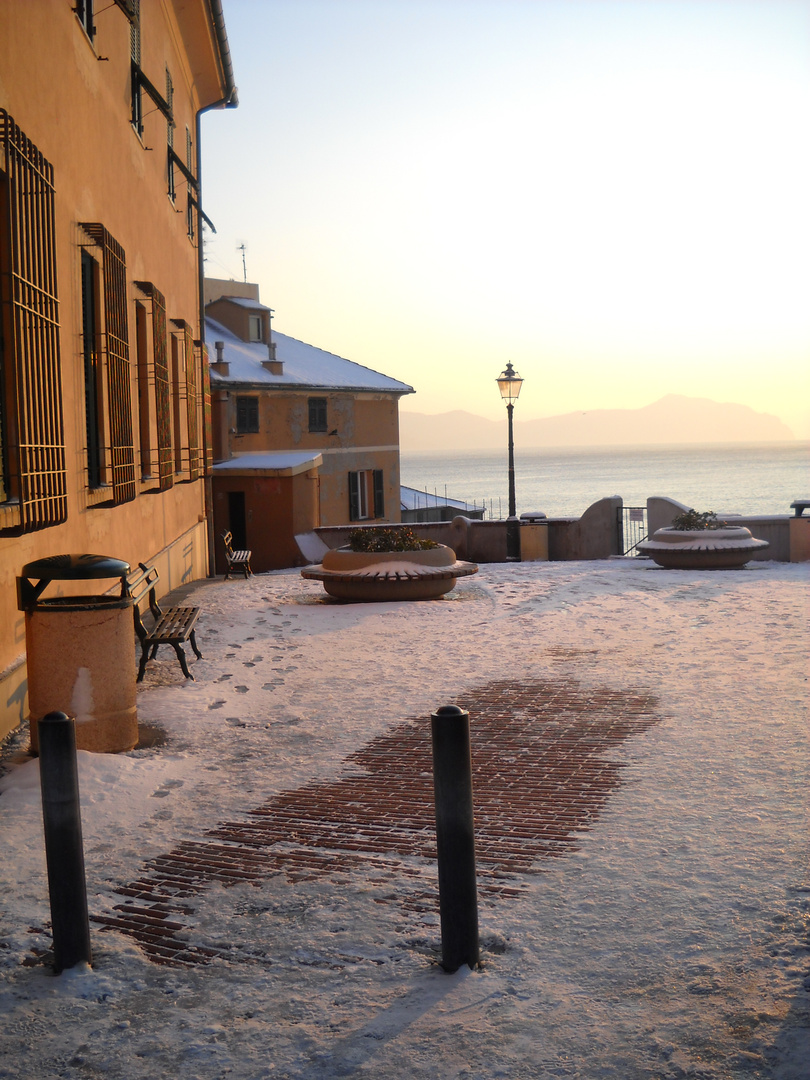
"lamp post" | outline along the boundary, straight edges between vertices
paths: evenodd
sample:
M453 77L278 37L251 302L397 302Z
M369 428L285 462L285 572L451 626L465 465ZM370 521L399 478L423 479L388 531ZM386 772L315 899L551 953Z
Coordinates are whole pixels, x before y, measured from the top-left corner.
M498 378L497 381L502 398L506 403L508 418L508 468L509 490L509 513L506 536L507 561L520 561L520 547L519 524L516 514L514 463L513 417L514 402L518 399L523 380L514 370L510 361L508 362L505 369Z

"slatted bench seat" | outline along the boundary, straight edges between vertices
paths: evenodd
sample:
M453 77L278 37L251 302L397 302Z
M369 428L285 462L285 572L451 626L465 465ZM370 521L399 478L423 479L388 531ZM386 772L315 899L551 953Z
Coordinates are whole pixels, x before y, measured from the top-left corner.
M228 580L232 571L236 570L240 570L246 578L252 575L250 563L252 552L251 550L238 550L234 551L232 547L232 533L228 531L222 534L225 549L227 568L224 580Z
M188 669L186 657L182 644L188 640L198 659L203 659L196 642L196 624L201 610L196 607L172 607L162 611L157 601L155 587L160 575L155 567L141 563L138 570L127 576L127 589L134 602L133 606L135 627L142 649L137 680L142 682L147 661L154 658L160 645L169 643L174 649L184 675L188 679L195 679ZM145 626L140 612L139 603L148 592L148 608L154 624L150 630Z

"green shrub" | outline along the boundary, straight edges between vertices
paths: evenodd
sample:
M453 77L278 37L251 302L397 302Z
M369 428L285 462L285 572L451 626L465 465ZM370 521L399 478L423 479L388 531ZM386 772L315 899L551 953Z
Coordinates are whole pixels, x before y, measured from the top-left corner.
M712 511L699 514L694 508L678 515L673 519L671 527L677 530L684 531L714 530L724 527L726 523L718 519L716 513Z
M428 539L419 539L410 528L396 528L374 527L352 530L349 539L349 545L352 551L359 552L414 551L435 548L439 546L436 542Z

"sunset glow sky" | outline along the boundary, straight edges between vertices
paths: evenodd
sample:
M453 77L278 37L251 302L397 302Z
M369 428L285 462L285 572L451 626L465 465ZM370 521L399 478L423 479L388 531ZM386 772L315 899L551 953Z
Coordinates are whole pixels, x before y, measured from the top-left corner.
M780 416L800 438L810 433L810 0L223 0L240 107L207 114L203 121L203 203L218 232L206 234L207 275L243 280L241 244L246 244L247 279L258 282L279 330L408 382L418 390L402 407L431 414L458 408L495 419L503 414L495 379L509 360L526 380L518 406L522 420L577 410L643 406L670 392L737 402Z

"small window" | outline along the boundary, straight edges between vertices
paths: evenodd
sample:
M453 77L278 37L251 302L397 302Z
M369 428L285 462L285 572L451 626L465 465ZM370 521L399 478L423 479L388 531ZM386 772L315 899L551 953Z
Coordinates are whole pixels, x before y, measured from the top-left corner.
M259 433L259 402L257 397L239 396L236 400L237 412L236 425L238 434Z
M255 315L251 315L248 317L249 321L249 341L254 342L259 342L263 341L263 335L262 320L261 316Z
M174 153L174 121L167 119L167 146L168 152L167 156L168 168L168 195L173 203L176 199L176 187ZM168 66L165 73L166 77L166 101L170 110L173 110L173 81Z
M327 432L327 398L308 398L309 424L309 432Z
M93 24L93 0L77 0L74 10L78 19L91 41L93 40L95 32L95 28Z
M140 5L140 0L131 0L131 10L133 14L130 26L131 74L131 123L139 138L143 132L143 119L142 90L140 76L141 54Z

